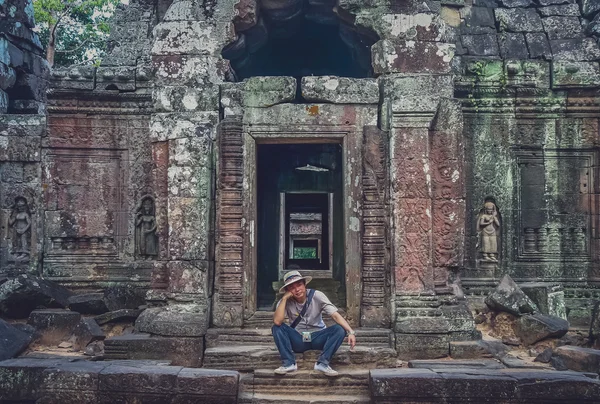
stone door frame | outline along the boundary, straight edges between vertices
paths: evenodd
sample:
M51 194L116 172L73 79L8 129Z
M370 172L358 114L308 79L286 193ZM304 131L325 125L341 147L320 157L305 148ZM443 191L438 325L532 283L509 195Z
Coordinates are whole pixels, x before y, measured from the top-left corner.
M242 124L240 117L223 119L219 129L217 187L216 210L216 258L212 321L214 327L240 327L257 312L257 250L256 246L257 192L256 152L258 144L307 143L338 143L342 145L343 177L343 208L345 259L346 313L348 321L354 326L359 326L362 291L361 269L362 265L362 149L364 121L356 119L355 125L325 125L320 122L283 125L279 124Z
M244 234L245 250L247 259L244 272L246 280L244 287L244 318L250 318L257 310L257 278L258 274L256 241L257 199L257 174L256 169L257 145L263 144L303 143L305 144L330 143L342 144L343 178L348 179L348 165L360 168L360 164L352 163L361 161L362 128L359 132L355 127L345 128L325 129L321 126L289 126L288 130L282 131L278 128L268 126L258 127L254 125L245 130L244 137L244 183L247 197L244 204L244 217L247 221L248 225ZM348 229L353 226L360 230L362 217L359 212L354 212L353 207L359 206L362 202L361 189L361 180L357 181L343 181L343 217L345 233L344 238L345 281L347 290L346 297L346 308L348 318L358 323L362 288L360 284L361 274L361 236L360 231L349 233Z

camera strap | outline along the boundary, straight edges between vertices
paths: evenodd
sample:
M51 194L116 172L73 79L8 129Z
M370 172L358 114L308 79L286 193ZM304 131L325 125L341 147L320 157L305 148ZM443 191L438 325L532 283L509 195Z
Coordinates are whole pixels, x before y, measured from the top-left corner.
M312 301L313 295L314 297L315 290L311 289L310 288L307 296L307 300L301 311L298 316L291 325L290 327L294 329L299 323L300 321L304 316L308 308L308 307Z

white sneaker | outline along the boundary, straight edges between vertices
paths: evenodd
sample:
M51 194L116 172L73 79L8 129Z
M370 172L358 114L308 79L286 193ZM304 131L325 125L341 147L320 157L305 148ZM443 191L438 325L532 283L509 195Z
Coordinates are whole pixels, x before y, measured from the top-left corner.
M335 377L339 375L339 373L331 368L329 365L327 365L320 363L315 363L314 368L314 370L319 371L330 377Z
M278 375L283 375L297 371L297 365L295 364L291 364L293 365L285 366L281 366L278 368L274 370L274 373Z

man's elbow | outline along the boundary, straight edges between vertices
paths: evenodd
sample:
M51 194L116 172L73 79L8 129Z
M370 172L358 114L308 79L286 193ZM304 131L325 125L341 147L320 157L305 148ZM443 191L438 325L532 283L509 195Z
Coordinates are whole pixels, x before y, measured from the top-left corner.
M281 326L283 322L283 320L275 319L273 320L274 324L274 325L279 326Z

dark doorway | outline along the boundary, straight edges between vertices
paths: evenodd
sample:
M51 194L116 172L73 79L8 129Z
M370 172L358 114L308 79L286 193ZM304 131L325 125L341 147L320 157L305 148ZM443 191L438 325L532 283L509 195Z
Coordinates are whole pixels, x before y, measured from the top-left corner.
M304 274L313 276L315 285L323 284L326 288L344 288L344 242L343 221L342 148L340 144L259 144L257 148L257 300L259 309L270 310L276 298L277 283L285 271L299 268ZM341 290L338 296L344 296Z

